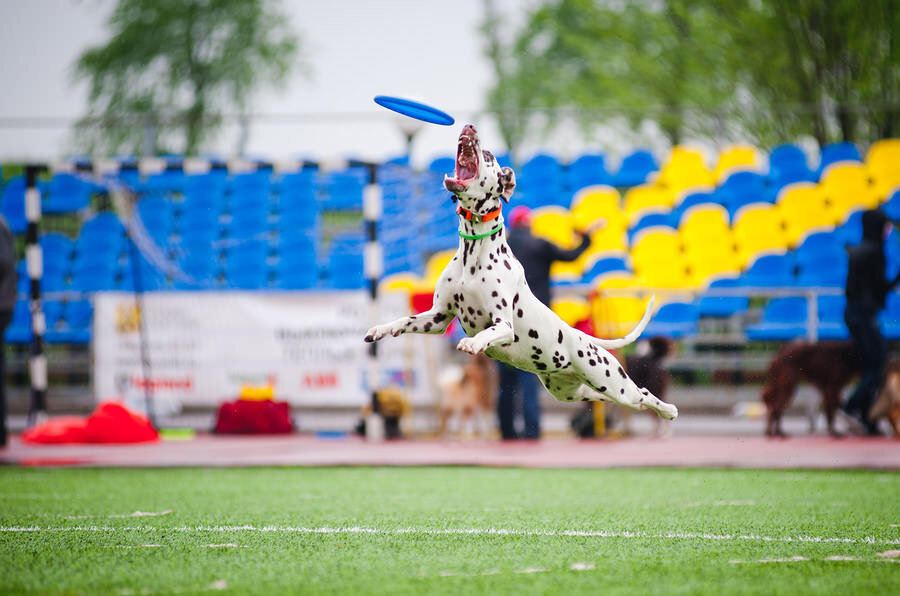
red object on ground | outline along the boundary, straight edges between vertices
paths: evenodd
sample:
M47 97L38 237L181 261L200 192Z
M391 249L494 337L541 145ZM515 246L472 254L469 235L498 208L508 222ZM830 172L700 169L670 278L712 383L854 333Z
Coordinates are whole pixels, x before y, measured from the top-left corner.
M223 403L219 408L214 432L224 434L287 434L293 432L293 423L290 416L289 404L285 402L277 402L270 400L239 400Z
M24 443L47 444L98 443L140 443L157 441L160 436L147 417L129 409L119 402L104 402L99 405L92 414L87 417L64 416L51 419L24 432L21 439Z

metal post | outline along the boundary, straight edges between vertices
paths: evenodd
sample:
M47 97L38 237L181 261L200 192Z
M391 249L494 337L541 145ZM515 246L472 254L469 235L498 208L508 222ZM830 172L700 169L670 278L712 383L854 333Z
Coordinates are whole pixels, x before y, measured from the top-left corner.
M817 293L813 290L806 291L807 307L808 314L807 319L807 337L809 341L813 343L818 341L818 326L819 320L817 306Z
M377 163L359 163L368 169L368 185L364 188L363 201L363 214L367 240L364 250L364 274L367 280L369 289L371 324L376 320L378 292L378 282L383 272L383 250L377 238L377 226L382 214L382 191L377 181ZM377 341L369 344L368 380L371 397L372 414L366 421L366 438L377 442L384 437L384 419L379 414L379 406L377 398L377 391L381 380L377 360Z
M37 183L37 175L46 167L30 163L25 169L26 186L25 195L25 211L27 223L26 236L26 263L30 284L30 304L32 335L29 362L29 371L31 386L29 410L27 422L29 427L46 417L47 365L46 358L43 352L43 335L46 329L46 323L42 308L40 288L43 271L43 261L39 238L38 228L41 217L41 198Z

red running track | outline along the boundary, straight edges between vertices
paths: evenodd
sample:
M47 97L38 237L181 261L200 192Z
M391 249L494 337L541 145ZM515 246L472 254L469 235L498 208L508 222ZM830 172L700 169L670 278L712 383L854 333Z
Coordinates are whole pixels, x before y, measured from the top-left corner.
M110 466L133 467L208 466L401 466L454 465L560 468L655 467L712 467L804 469L900 469L900 441L894 439L850 437L838 439L823 436L771 439L755 436L678 436L667 439L633 438L616 440L547 439L535 442L407 440L370 444L357 437L327 439L301 434L286 436L221 436L198 434L193 440L134 445L25 445L14 435L8 447L0 450L0 462L13 465L36 466Z

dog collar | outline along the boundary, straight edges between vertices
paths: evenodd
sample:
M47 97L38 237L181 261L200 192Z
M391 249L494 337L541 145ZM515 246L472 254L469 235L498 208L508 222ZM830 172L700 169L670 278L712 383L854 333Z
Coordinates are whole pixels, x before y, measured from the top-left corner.
M497 218L501 212L501 208L497 208L496 210L488 212L482 215L474 213L459 206L456 213L464 216L466 220L470 220L476 223L488 222Z
M463 233L461 229L457 230L460 237L465 239L474 240L482 239L486 237L490 236L503 229L503 224L499 223L498 225L489 231L481 234L467 234Z

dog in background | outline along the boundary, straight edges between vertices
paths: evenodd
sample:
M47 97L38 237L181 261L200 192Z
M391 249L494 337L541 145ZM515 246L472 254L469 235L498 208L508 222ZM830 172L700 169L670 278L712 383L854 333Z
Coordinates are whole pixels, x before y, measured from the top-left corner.
M900 359L892 359L886 368L884 383L875 402L870 410L869 418L874 421L881 417L887 417L895 437L900 437Z
M822 398L822 410L826 417L828 432L833 436L840 436L835 427L835 415L840 405L842 390L861 373L861 363L851 341L823 341L814 343L797 341L788 344L780 350L770 365L767 382L762 393L762 400L767 409L766 436L786 437L781 426L783 414L789 405L799 383L805 381L817 388Z
M442 395L439 432L441 436L448 436L448 429L450 421L455 418L457 433L462 433L471 420L477 433L486 438L493 426L493 406L495 402L498 385L498 376L496 366L492 360L483 353L468 359L464 366L449 367L442 373L438 382Z
M673 353L675 345L669 338L662 336L655 336L638 343L636 353L625 357L626 369L630 377L640 386L645 388L662 400L666 401L666 396L671 379L671 375L664 367L664 360ZM662 438L672 435L670 422L655 416L656 421L655 436ZM623 409L625 430L629 435L631 431L631 411Z

